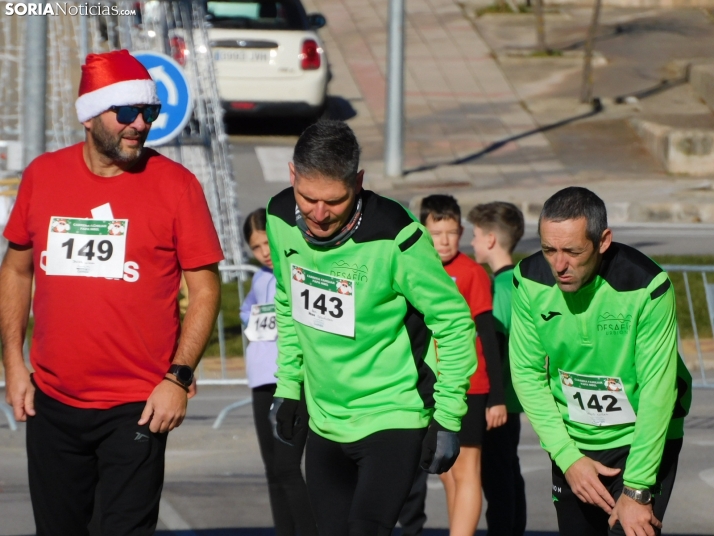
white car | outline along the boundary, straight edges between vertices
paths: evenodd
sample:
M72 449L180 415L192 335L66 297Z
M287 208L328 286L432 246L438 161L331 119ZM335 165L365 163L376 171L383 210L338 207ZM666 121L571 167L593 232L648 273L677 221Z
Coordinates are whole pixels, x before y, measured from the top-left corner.
M325 110L330 73L325 51L317 30L327 22L321 14L308 15L299 0L248 0L226 1L206 1L205 6L209 40L216 70L219 94L227 116L284 116L318 118Z

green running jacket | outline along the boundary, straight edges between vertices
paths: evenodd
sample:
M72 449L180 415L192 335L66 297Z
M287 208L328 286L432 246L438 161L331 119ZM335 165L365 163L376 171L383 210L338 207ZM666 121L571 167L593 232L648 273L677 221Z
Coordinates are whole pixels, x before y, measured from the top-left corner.
M600 450L631 445L623 477L625 485L640 489L654 484L666 439L683 437L683 421L691 402L691 377L678 353L674 290L666 273L652 260L629 246L613 243L604 256L602 264L594 280L574 293L561 292L544 255L537 253L521 261L514 271L512 323L510 338L510 357L513 382L518 397L544 448L563 472L583 455L579 449Z

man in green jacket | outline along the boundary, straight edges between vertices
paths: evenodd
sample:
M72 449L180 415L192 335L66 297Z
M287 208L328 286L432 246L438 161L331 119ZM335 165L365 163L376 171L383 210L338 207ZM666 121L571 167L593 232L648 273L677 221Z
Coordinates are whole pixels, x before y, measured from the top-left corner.
M297 142L290 168L292 186L269 201L267 226L277 283L275 300L279 349L276 398L271 414L276 437L288 443L301 423L294 416L303 388L310 417L306 453L307 487L321 536L389 536L419 467L434 474L449 470L459 452L457 433L466 408L465 393L476 366L474 324L468 308L452 279L445 272L428 233L402 205L362 188L364 171L359 170L359 146L351 129L340 121L324 121L308 127Z
M637 536L660 534L661 523L672 490L683 436L683 421L691 401L691 378L677 351L674 289L666 274L655 262L631 247L613 242L603 201L586 188L570 187L556 193L545 203L538 223L542 251L523 260L514 271L513 311L510 350L512 376L517 395L542 444L553 460L553 496L561 535L583 536L611 534Z

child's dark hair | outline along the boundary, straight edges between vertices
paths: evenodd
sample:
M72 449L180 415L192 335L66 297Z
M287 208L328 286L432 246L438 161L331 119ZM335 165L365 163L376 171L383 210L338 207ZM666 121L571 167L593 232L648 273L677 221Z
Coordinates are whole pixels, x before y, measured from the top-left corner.
M494 232L501 247L512 253L524 233L524 220L522 212L512 203L496 201L489 203L477 205L469 212L467 218L470 223L488 232Z
M420 213L420 222L424 226L429 215L431 215L434 221L438 221L450 219L455 221L461 224L461 211L457 201L453 196L436 194L422 198Z
M243 227L243 231L246 242L249 242L253 233L257 231L266 231L266 208L259 208L249 214L246 218Z

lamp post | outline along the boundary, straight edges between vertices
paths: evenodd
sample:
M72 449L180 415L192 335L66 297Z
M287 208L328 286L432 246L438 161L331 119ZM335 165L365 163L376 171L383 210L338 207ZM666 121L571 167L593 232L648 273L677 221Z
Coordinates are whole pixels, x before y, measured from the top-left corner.
M385 127L385 176L390 177L401 177L403 173L403 141L404 119L404 0L390 0L389 7L389 25L387 71L387 89Z
M23 89L21 139L23 146L23 168L27 166L33 159L45 152L46 145L45 132L46 100L47 68L47 15L41 16L30 16L26 18L24 57Z

